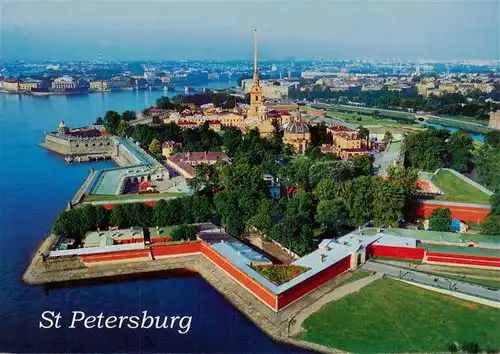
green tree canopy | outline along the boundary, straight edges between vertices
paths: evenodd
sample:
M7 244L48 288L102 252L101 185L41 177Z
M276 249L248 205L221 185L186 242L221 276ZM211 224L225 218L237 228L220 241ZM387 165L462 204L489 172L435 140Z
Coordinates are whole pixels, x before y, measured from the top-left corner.
M156 139L154 139L151 142L150 146L149 144L149 150L153 155L157 155L161 154L162 150L162 146L160 142Z
M108 110L106 113L103 121L106 131L110 134L116 135L119 125L121 118L120 114L115 111Z
M429 221L429 228L434 231L449 232L451 231L451 223L452 221L450 209L446 208L438 208L433 210L430 216Z
M452 168L460 172L466 171L468 168L468 164L471 159L474 148L473 138L468 134L461 131L457 131L451 135L447 143L447 148Z
M333 200L322 200L317 204L316 220L321 226L324 231L331 232L337 232L340 226L344 225L348 223L348 212L346 207L343 201L339 199L335 199Z

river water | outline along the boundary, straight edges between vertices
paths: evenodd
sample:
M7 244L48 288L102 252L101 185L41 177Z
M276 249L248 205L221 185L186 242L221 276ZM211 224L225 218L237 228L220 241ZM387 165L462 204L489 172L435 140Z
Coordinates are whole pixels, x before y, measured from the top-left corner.
M112 162L105 162L67 165L62 158L35 146L44 139L44 131L54 130L61 120L74 127L91 123L110 109L121 112L128 109L140 111L151 104L165 92L126 91L100 93L78 96L36 97L0 94L0 268L0 352L132 352L296 352L300 350L273 342L199 276L183 277L163 277L81 285L48 290L43 287L22 285L21 277L29 262L32 253L51 226L57 214L62 210L88 174L90 167L101 168L112 166ZM169 329L67 329L72 311L82 311L89 315L99 315L102 311L105 315L128 316L140 315L143 310L154 316L193 316L190 331L184 335ZM43 311L62 312L61 329L39 329L39 322ZM211 88L223 88L235 83L212 84Z

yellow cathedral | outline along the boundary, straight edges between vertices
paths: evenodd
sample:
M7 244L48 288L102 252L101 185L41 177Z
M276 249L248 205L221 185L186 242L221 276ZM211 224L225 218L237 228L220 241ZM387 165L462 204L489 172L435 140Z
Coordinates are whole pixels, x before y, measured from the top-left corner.
M275 129L273 121L284 128L284 142L292 146L297 153L304 153L310 140L310 133L307 125L300 120L300 113L297 109L297 114L295 118L287 112L268 112L264 99L258 73L258 57L257 34L257 30L255 27L254 32L254 58L253 79L252 86L250 90L250 105L247 111L245 122L245 129L248 130L254 128L258 128L259 132L262 137L267 137L271 136ZM267 113L274 113L272 115Z

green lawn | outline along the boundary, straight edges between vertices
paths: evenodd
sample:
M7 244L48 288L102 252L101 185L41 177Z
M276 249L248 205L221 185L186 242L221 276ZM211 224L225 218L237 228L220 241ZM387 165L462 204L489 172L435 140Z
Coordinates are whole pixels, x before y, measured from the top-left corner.
M486 204L490 204L490 197L473 186L462 180L448 171L442 170L431 180L435 185L442 190L445 195L437 198L437 199L451 201Z
M358 293L352 294L325 306L319 311L308 318L304 323L305 332L302 339L331 347L345 350L355 353L433 352L445 351L448 343L455 341L459 343L476 342L484 349L500 349L500 310L429 291L390 279L380 279L361 289Z
M167 192L163 193L154 193L142 194L120 195L119 196L113 195L88 195L84 197L84 202L103 201L128 200L132 200L149 199L163 197L173 197L178 196L176 197L187 196L183 193L178 193Z

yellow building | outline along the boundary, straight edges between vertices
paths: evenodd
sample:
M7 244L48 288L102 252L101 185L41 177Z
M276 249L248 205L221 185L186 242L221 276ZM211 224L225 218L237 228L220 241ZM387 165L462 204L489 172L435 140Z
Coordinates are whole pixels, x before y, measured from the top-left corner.
M2 84L2 88L7 91L19 91L19 81L15 80L12 80L8 81L3 81Z
M368 146L366 140L360 138L358 132L342 126L336 125L327 128L327 133L332 136L332 144L322 145L321 150L326 153L327 152L335 154L342 159L346 159L361 155L369 154L369 150L371 147L368 142Z
M292 146L296 153L303 154L308 146L310 141L310 134L308 126L304 123L298 120L294 120L288 124L284 130L284 143Z
M96 81L91 81L89 84L89 88L93 90L102 91L107 90L107 82L102 80L98 80Z
M32 89L36 89L40 87L40 84L37 82L32 81L30 82L19 82L19 90L22 91L31 91Z
M419 94L425 96L423 97L427 97L429 93L428 92L429 90L433 90L435 88L435 84L434 81L421 81L415 85Z
M440 84L439 86L439 90L443 93L452 93L457 91L458 90L458 86L455 84Z
M497 112L490 112L490 114L489 127L491 128L500 130L500 110L495 111Z

